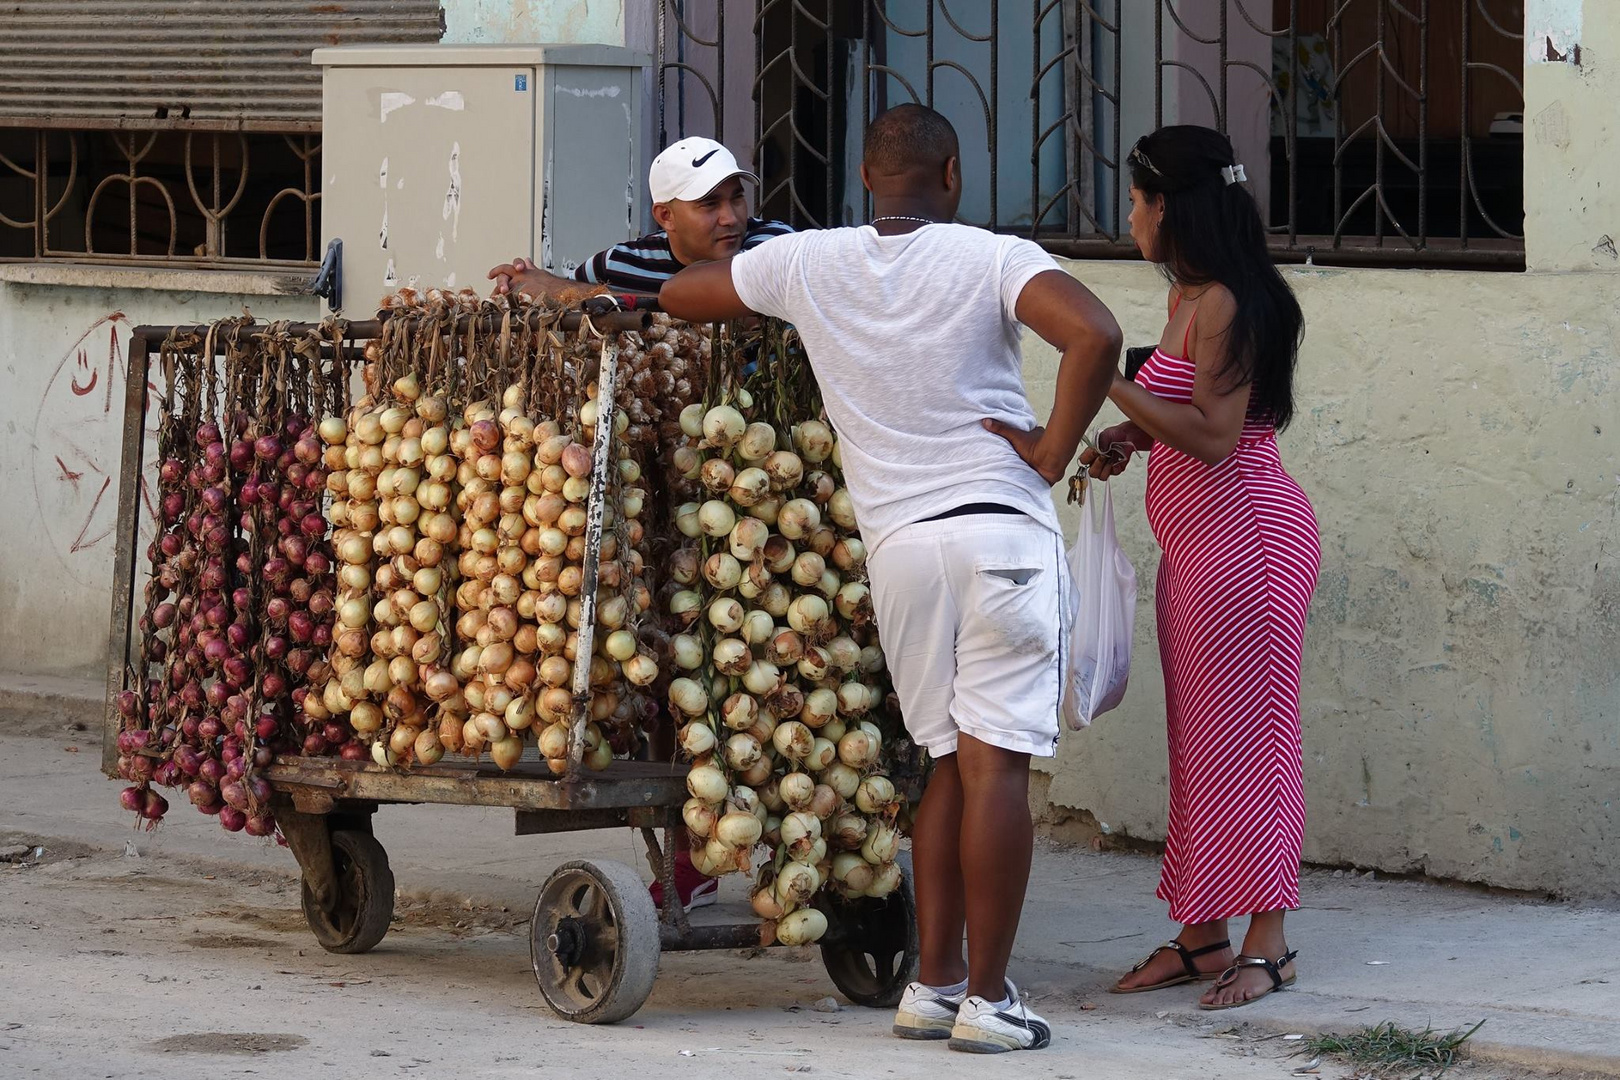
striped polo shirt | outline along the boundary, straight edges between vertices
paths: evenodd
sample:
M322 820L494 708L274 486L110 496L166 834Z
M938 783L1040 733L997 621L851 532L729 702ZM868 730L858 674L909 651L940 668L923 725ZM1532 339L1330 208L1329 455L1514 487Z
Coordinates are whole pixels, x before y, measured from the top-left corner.
M656 294L663 283L686 267L672 253L667 233L660 231L629 242L621 243L599 253L575 270L573 276L576 280L631 292ZM750 218L747 223L742 250L752 249L771 237L793 233L792 227L786 223Z

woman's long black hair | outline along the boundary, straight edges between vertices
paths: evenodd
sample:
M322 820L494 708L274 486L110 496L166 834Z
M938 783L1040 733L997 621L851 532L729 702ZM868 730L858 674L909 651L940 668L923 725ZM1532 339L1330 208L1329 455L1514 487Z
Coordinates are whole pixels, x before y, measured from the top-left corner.
M1164 215L1159 227L1157 258L1172 284L1196 288L1213 283L1222 284L1234 297L1237 310L1227 331L1227 360L1219 374L1234 388L1252 383L1250 410L1266 415L1278 430L1286 427L1294 414L1293 378L1303 326L1302 310L1270 258L1260 214L1252 196L1243 183L1229 183L1222 170L1236 163L1231 143L1225 135L1200 125L1167 126L1141 138L1130 154L1132 184L1144 193L1164 196Z

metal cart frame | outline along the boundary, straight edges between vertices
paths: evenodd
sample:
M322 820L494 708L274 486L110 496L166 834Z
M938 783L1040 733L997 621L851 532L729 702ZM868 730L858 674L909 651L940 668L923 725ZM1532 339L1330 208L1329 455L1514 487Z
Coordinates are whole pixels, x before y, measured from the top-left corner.
M540 990L557 1016L584 1023L610 1023L632 1016L650 995L661 952L756 948L766 944L760 921L694 926L678 902L670 830L678 825L687 794L683 769L677 764L619 760L602 773L581 772L580 761L588 702L587 663L575 672L575 730L568 773L556 778L544 761L524 760L505 773L489 764L444 763L405 771L333 758L282 757L266 769L276 821L301 870L303 914L316 938L328 951L359 954L381 942L393 917L394 881L386 853L372 833L372 816L383 805L420 803L513 808L518 836L626 826L640 831L653 872L663 886L664 909L656 910L640 876L628 866L608 860L576 860L555 868L539 893L530 927L531 960ZM135 610L142 473L152 351L177 330L206 340L208 327L140 326L131 333L124 414L102 768L109 777L117 775L118 696L126 687ZM902 887L883 900L821 901L830 928L819 944L829 974L837 987L857 1005L894 1006L918 969L918 944L909 864ZM617 353L613 333L645 329L651 318L646 312L616 312L590 318L592 327L606 334L598 380L601 390L587 540L580 655L589 655L603 504L612 437ZM382 321L349 323L350 341L380 337ZM563 316L562 329L577 330L585 317L576 312ZM297 336L315 329L308 323L285 328Z

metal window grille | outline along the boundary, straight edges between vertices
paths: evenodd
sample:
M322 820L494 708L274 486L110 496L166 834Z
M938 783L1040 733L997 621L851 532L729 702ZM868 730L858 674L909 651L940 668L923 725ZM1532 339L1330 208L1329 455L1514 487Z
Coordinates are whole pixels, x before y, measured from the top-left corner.
M213 0L7 0L0 50L0 259L48 259L214 268L305 267L318 261L320 177L321 72L309 62L311 49L332 43L436 43L445 29L438 0Z
M1129 255L1126 153L1138 135L1167 123L1199 123L1223 130L1239 150L1279 260L1522 267L1523 0L883 0L659 0L657 62L661 138L703 133L730 142L762 175L761 211L807 228L863 221L869 207L858 178L860 132L876 112L906 100L942 110L959 129L968 184L962 219L997 230L1029 235L1062 253L1096 256Z

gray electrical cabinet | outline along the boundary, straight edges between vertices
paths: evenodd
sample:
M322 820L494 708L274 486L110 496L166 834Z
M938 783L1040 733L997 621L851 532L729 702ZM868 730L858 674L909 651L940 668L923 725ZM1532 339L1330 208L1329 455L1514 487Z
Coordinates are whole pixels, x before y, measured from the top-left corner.
M321 197L322 243L342 239L342 304L355 318L369 313L380 297L402 286L471 288L488 293L487 270L520 254L564 275L604 247L639 235L643 217L642 92L647 56L628 49L593 45L499 45L491 46L392 46L323 48L312 53L324 76Z

